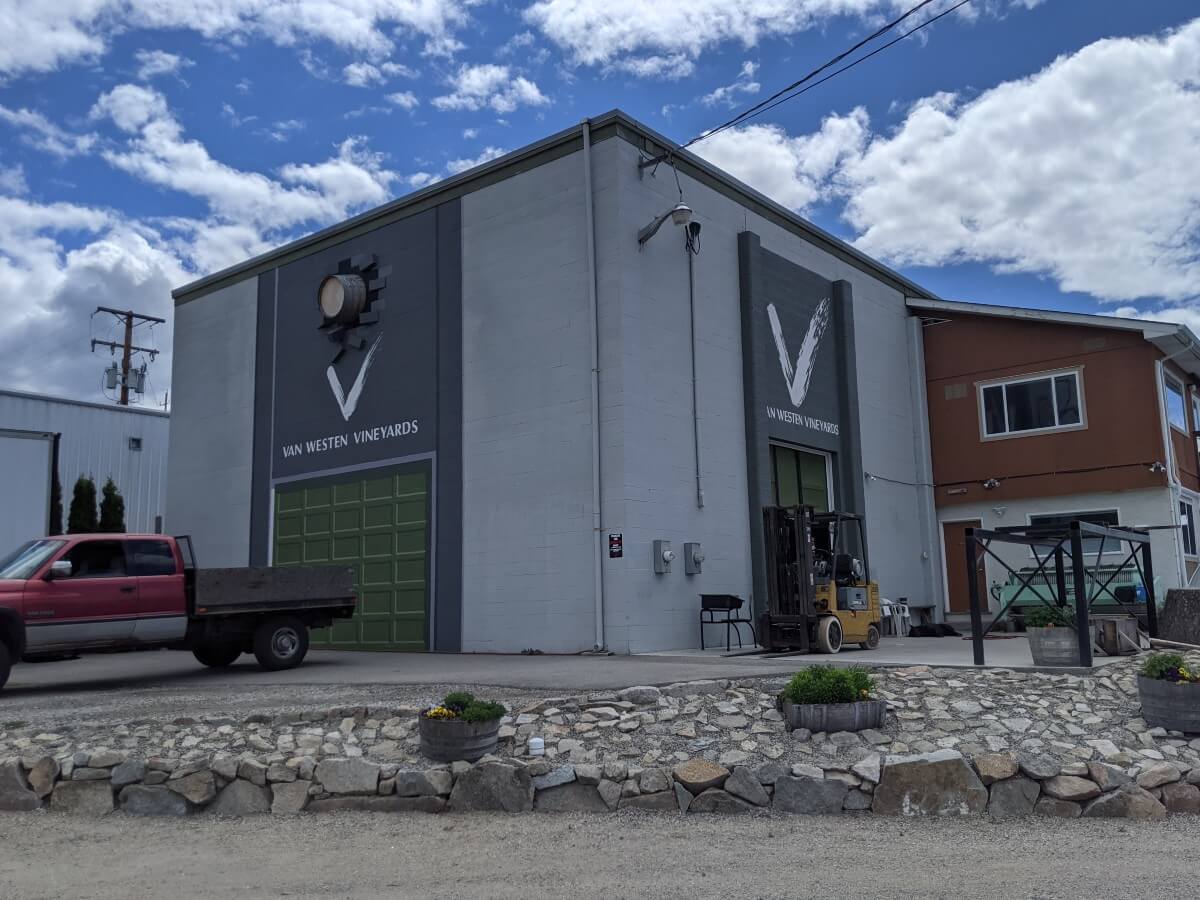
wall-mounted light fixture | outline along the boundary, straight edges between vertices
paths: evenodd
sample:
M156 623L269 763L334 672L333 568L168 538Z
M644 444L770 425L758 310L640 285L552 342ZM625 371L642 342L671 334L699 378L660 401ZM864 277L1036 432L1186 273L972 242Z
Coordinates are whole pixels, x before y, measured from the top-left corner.
M999 480L994 478L990 478L985 480L982 485L985 489L990 490L997 488L1000 484Z
M661 215L639 231L638 236L639 247L655 235L669 217L676 226L683 227L687 226L691 221L693 213L692 209L680 200L674 207Z
M1164 463L1160 461L1154 461L1149 467L1149 472L1156 474L1162 473L1166 471L1166 467Z

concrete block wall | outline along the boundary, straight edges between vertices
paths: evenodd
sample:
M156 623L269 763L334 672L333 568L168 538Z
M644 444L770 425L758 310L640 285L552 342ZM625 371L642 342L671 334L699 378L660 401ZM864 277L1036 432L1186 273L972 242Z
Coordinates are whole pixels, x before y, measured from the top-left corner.
M549 652L573 652L592 648L594 640L589 319L581 153L575 153L466 195L462 200L463 242L463 651L485 652L534 648Z
M253 277L176 308L175 315L170 442L167 467L167 494L164 527L169 534L191 534L199 565L216 567L245 566L249 563L251 479L253 447L255 383L255 350L258 278Z
M625 481L626 597L610 599L609 606L624 603L629 650L696 646L699 592L730 592L750 597L749 519L747 510L737 246L737 234L745 229L759 233L764 247L831 280L845 279L853 285L864 470L884 478L866 483L867 528L873 572L885 597L907 596L912 603L931 602L936 581L932 522L919 523L919 483L926 480L918 465L916 429L924 428L924 411L914 405L907 316L902 293L747 209L744 205L681 174L684 197L702 226L700 255L696 259L696 313L701 430L707 505L698 510L695 501L688 359L686 262L679 230L668 224L638 252L636 231L679 200L674 175L667 165L638 177L636 148L617 141L620 224L611 239L621 244L620 273L626 330L623 341L627 382L638 385L638 396L625 404L626 456L638 459L638 468ZM681 552L683 540L701 540L708 556L702 576L684 577L681 564L667 577L651 572L649 542L656 537L672 540Z

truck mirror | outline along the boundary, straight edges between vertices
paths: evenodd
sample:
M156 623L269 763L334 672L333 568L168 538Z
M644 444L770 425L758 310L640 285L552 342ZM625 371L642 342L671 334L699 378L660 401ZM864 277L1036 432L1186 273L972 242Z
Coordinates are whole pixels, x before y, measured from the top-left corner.
M59 560L52 563L46 579L51 580L58 578L70 577L73 571L73 567L71 562L67 560Z

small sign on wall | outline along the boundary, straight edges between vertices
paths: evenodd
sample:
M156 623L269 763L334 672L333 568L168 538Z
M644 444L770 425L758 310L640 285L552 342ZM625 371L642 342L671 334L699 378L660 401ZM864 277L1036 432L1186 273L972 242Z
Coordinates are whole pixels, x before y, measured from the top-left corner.
M623 558L623 533L610 533L608 538L609 552L609 559Z

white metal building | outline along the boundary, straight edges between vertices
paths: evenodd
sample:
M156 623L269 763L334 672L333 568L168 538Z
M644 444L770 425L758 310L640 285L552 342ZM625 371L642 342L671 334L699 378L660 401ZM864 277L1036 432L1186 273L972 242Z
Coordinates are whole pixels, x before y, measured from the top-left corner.
M58 435L58 468L63 500L63 521L65 526L74 481L81 475L89 475L96 481L98 495L105 480L111 476L125 500L127 529L136 532L153 532L163 513L169 421L168 412L88 402L10 390L0 390L0 432ZM0 442L0 470L20 477L21 459L29 459L28 442ZM28 522L26 539L40 535L44 522ZM30 482L41 483L46 479L45 469L30 473ZM0 548L1 554L11 548Z

